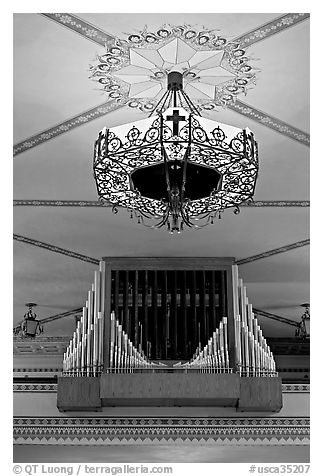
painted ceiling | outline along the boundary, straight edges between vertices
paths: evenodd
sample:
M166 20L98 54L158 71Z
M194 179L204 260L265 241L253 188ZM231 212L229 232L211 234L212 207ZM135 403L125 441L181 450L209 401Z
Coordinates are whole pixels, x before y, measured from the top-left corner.
M26 302L36 302L38 319L47 319L44 336L71 335L74 329L74 310L83 306L99 259L103 256L234 256L240 265L240 273L246 284L249 301L264 314L258 316L265 336L294 336L295 327L277 316L296 322L301 314L300 304L309 301L309 15L296 13L200 14L102 14L20 13L14 15L14 278L14 324L22 320ZM179 69L186 77L186 93L203 108L203 117L236 127L252 129L259 146L259 174L253 204L242 207L238 216L228 209L214 225L200 230L188 230L179 235L169 235L166 230L150 230L132 221L123 208L115 215L110 207L99 205L92 168L93 145L102 127L113 127L147 118L152 107L160 98L165 88L165 74Z

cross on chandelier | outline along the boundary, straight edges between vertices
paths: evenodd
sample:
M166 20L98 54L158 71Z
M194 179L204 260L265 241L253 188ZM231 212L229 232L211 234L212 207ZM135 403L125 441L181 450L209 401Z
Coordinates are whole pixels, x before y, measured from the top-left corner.
M169 116L166 116L166 120L168 121L172 121L173 123L173 134L174 136L178 136L179 130L179 122L184 121L186 120L185 116L183 116L179 115L179 110L173 110L173 115Z

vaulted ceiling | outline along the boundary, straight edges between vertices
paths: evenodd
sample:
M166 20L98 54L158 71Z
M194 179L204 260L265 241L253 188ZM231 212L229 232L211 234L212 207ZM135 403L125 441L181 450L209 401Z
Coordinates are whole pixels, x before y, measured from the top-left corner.
M293 336L296 328L282 318L297 321L301 311L300 304L309 300L309 15L272 13L205 14L35 14L14 14L14 281L14 324L22 320L26 302L36 302L38 319L47 319L45 335L70 335L74 329L73 310L84 305L86 294L92 282L97 260L104 256L234 256L240 264L240 273L246 284L250 302L260 311L259 316L265 336ZM210 30L230 41L236 40L245 51L256 80L234 103L205 112L205 117L237 127L249 127L254 133L259 146L259 175L253 204L242 207L238 216L228 209L214 225L197 231L188 230L179 235L169 235L167 231L146 229L130 219L128 213L122 209L116 214L99 203L92 171L93 144L100 129L146 118L148 114L108 95L97 82L89 79L91 66L115 38L125 39L144 30L155 32L164 25L190 26L197 31Z

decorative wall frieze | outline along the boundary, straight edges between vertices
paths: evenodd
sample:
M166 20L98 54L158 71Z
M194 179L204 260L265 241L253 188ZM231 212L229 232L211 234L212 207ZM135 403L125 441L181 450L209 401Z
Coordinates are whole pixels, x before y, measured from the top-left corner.
M35 383L31 384L19 383L14 383L13 386L13 392L35 393L56 393L57 391L57 383L49 384L43 384Z
M28 244L34 246L41 248L57 253L81 260L90 263L95 264L99 264L99 260L88 256L58 247L51 244L40 241L27 237L20 235L14 234L13 236L14 240Z
M165 434L161 434L155 437L153 436L112 436L107 437L103 436L88 436L88 433L82 436L76 437L73 435L70 437L63 436L55 437L49 435L38 437L37 435L25 436L20 436L14 432L13 445L65 445L87 446L123 445L136 445L140 444L147 445L173 444L178 445L186 445L193 444L196 448L196 444L201 445L205 444L209 446L211 444L219 446L258 446L263 445L267 447L270 446L284 445L289 446L310 446L310 436L297 436L293 435L275 436L269 436L235 437L229 438L226 436L213 437L201 435L170 436Z
M282 392L285 393L310 393L310 384L282 384Z
M73 337L69 336L38 336L29 340L33 342L56 343L69 343L69 340ZM23 341L23 342L28 340L27 338L22 337L14 335L13 337L13 341L14 343Z
M86 123L103 116L125 105L121 98L120 100L115 100L109 101L81 113L59 124L34 135L14 145L13 154L15 156L23 152L41 144Z
M252 107L244 103L237 99L236 99L235 103L227 105L228 108L245 116L254 121L280 133L305 145L308 146L310 145L310 135L268 114Z
M13 340L13 354L16 355L63 355L69 342L67 338L60 340L56 339L52 341L37 340L39 338L30 338L23 337ZM83 310L80 308L80 312Z
M62 366L58 367L44 367L46 366L40 367L19 367L14 365L13 372L13 378L17 378L19 379L27 377L30 378L42 379L45 378L56 378L62 374ZM24 364L27 365L29 364Z
M112 204L105 202L85 200L13 200L13 206L46 207L92 207L111 208ZM303 208L310 207L310 201L302 200L256 200L240 204L240 207L277 207L281 208L288 207L299 207Z
M25 383L13 383L13 392L25 392L30 393L28 392L45 393L55 393L57 390L57 383L44 384L42 383L31 383L33 384ZM310 393L310 384L282 384L282 393Z
M296 373L310 373L310 368L306 367L299 367L301 368L293 367L283 367L281 368L277 368L277 371L280 373L291 373L289 372Z
M94 42L99 45L104 46L110 41L114 39L114 37L88 22L83 20L76 16L69 13L39 13L43 16L54 21L59 24L79 34L85 38Z
M274 355L287 355L310 356L310 340L297 337L268 337L267 342L270 348ZM266 311L257 310L261 312L266 313ZM269 317L266 314L265 317ZM277 316L280 318L282 316Z
M56 367L15 367L13 370L14 373L40 373L61 373L62 371L62 366L58 368Z
M289 28L307 19L309 19L310 15L309 13L288 13L272 20L259 27L255 28L250 31L239 36L234 39L234 41L239 42L240 46L245 48L253 44L268 38Z
M242 259L236 260L236 264L240 265L248 263L255 261L272 256L277 254L284 253L297 248L309 245L310 243L310 238L305 240L300 241L287 245L271 250L255 255Z
M207 443L243 445L258 444L309 444L309 418L302 417L296 418L227 418L143 418L106 417L100 418L84 418L62 417L57 418L39 417L20 417L14 419L14 444L76 444L80 445L111 444L136 444L140 443L149 444L166 442L183 443Z

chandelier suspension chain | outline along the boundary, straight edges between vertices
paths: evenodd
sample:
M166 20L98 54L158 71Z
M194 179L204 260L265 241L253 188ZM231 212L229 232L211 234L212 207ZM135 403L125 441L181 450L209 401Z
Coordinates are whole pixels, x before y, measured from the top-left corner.
M167 90L158 102L157 104L154 108L150 113L148 116L149 117L150 117L159 110L158 107L160 103L164 100L164 101L160 109L160 111L163 111L165 104L167 100L171 94L171 91L169 90Z
M190 154L191 146L191 115L189 115L189 137L188 144L184 157L183 176L182 180L181 197L181 202L183 205L184 201L184 195L186 184L186 180L187 166L188 158Z

